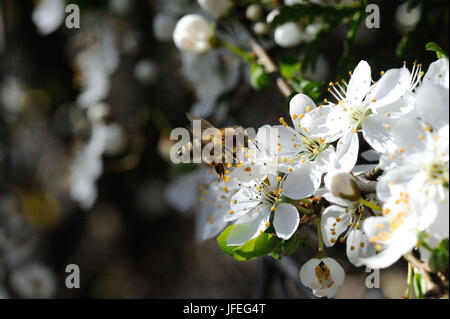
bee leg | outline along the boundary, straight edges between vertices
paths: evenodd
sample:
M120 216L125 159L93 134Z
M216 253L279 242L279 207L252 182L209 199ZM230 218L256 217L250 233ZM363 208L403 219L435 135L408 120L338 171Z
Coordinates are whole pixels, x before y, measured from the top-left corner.
M213 162L210 164L214 167L215 171L219 178L218 179L219 182L223 180L225 175L225 169L223 164L218 164L214 162Z

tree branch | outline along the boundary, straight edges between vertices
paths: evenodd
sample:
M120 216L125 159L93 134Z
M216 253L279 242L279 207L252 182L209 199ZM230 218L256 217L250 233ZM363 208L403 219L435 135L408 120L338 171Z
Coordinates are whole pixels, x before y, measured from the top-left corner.
M252 50L259 60L269 73L279 73L278 67L275 64L264 49L253 39L251 38L250 43ZM282 76L278 75L276 82L277 85L282 94L286 97L289 97L294 91L287 82Z

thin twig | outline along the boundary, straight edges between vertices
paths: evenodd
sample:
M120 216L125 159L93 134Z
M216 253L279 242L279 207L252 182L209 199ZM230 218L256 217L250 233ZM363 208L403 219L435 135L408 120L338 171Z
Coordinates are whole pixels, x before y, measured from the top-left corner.
M263 47L260 46L254 39L250 39L250 43L252 50L259 60L269 73L279 73L278 68L269 56ZM276 82L278 87L281 92L285 97L289 97L294 91L282 76L278 76Z

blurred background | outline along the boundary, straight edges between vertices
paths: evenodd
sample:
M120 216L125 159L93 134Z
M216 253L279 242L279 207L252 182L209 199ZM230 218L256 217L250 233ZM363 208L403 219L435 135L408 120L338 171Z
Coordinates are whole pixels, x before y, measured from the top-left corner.
M173 165L169 158L171 128L187 126L186 111L206 118L219 127L236 124L256 128L266 124L275 124L280 116L288 116L285 98L274 85L263 91L256 91L250 83L248 67L228 51L218 50L199 56L182 53L172 44L172 32L177 20L185 14L195 12L205 14L194 0L91 0L87 1L41 0L0 0L0 298L250 298L254 297L289 298L310 298L310 293L299 284L298 267L312 256L313 249L302 249L279 265L270 257L241 263L222 252L214 239L199 241L199 223L195 208L204 168L193 165ZM380 1L381 29L359 28L348 62L354 66L361 59L368 60L375 75L386 68L403 66L403 60L421 62L426 68L436 55L425 50L425 44L432 40L448 52L449 1L416 1L414 9L408 12L405 1ZM401 262L381 273L381 289L365 289L366 272L345 263L346 281L336 298L398 298L405 292L406 265ZM348 24L343 24L331 33L317 55L315 68L305 69L305 76L314 81L335 81L341 75L337 63L343 52ZM223 31L235 44L245 47L253 25L238 13L239 23L223 25ZM66 289L66 267L69 263L79 265L81 273L81 288ZM67 3L77 4L80 9L80 28L69 29L65 25ZM256 37L276 61L282 51L275 46L270 34ZM333 256L344 259L345 247L338 245L333 250ZM304 46L288 49L290 54L301 56ZM317 247L312 237L308 247Z

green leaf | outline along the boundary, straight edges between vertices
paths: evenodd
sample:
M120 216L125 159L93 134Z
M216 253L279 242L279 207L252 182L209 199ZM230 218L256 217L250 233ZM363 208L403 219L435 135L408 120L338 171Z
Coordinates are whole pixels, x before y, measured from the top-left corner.
M323 82L316 82L310 81L300 76L296 76L290 80L290 83L296 92L308 95L310 98L316 102L320 102L320 97L326 92L327 88L327 84Z
M228 236L233 226L232 224L231 226L229 226L218 236L217 241L220 248L226 253L231 256L235 255L234 254L234 250L238 247L236 246L228 246L226 243L226 239Z
M429 51L435 51L437 56L439 59L444 57L448 59L449 59L449 57L447 53L437 44L434 42L430 42L426 44L426 49Z
M301 63L295 56L289 55L283 55L281 59L279 65L281 74L284 78L289 79L293 77L300 69Z
M268 233L263 233L259 236L249 241L243 245L239 246L230 246L226 244L226 240L228 236L234 225L229 226L218 236L217 241L219 246L223 251L237 260L244 261L252 259L273 253L278 246L279 242L277 238L273 235Z
M260 65L257 63L253 63L251 67L250 76L251 74L251 83L253 87L257 90L262 90L266 88L267 88L270 83L270 79L268 74L265 69L264 66Z
M288 240L286 240L282 241L281 250L283 254L288 256L293 254L298 248L300 246L305 247L308 241L308 237L299 237L295 235Z
M271 256L276 260L281 260L281 255L277 252L273 252Z
M413 285L416 298L423 298L424 293L426 292L426 282L422 275L418 272L414 272L413 281Z
M449 238L442 240L439 244L437 248L433 249L429 260L429 264L431 271L436 272L445 272L448 270L449 262Z
M343 5L339 6L326 5L322 5L311 3L297 4L289 6L284 6L280 8L280 13L273 19L272 25L277 26L291 21L298 22L305 18L312 20L319 16L326 22L334 24L338 24L345 18L351 16L362 8L360 4Z
M234 252L234 258L238 260L247 260L263 256L272 253L277 246L278 245L278 241L276 237L270 234L266 233L262 233L261 235L256 238L251 240L245 244L237 248Z

